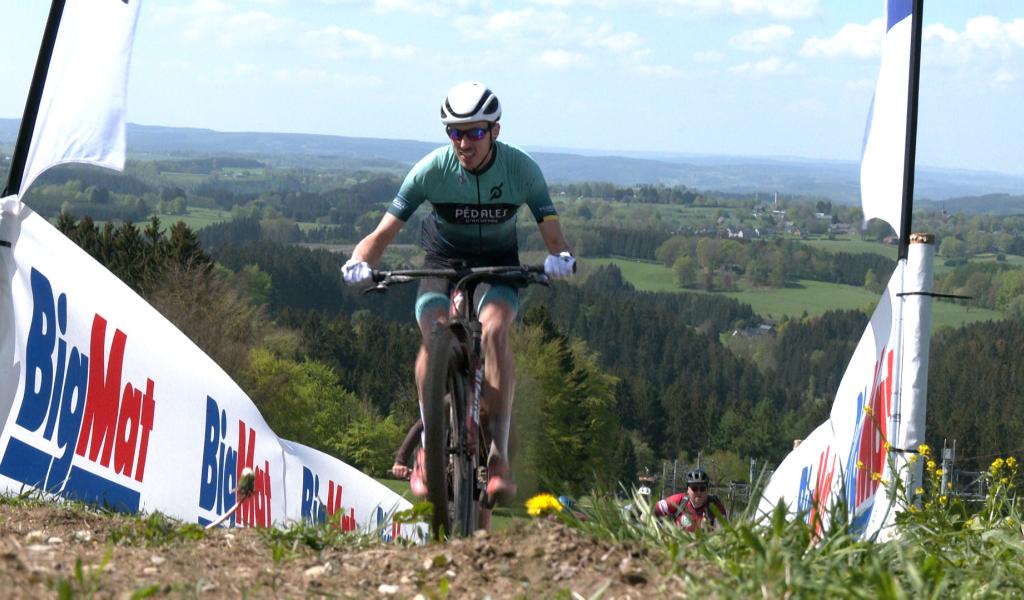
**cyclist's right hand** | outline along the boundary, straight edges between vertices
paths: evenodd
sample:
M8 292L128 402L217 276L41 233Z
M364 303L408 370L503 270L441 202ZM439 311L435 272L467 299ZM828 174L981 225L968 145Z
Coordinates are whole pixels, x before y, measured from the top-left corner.
M371 269L367 262L351 258L341 267L343 278L347 284L359 284L371 278Z

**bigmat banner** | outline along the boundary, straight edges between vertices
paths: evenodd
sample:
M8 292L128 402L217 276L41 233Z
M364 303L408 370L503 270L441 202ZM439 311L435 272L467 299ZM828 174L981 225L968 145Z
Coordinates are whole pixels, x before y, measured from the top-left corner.
M365 474L323 453L278 439L245 393L213 361L144 300L42 218L11 198L4 204L20 206L20 212L0 214L0 256L3 262L0 304L0 491L40 490L53 495L105 505L124 511L159 511L187 521L209 523L231 510L236 501L236 484L244 467L255 472L255 491L227 521L236 525L264 527L302 520L321 521L339 511L338 525L348 530L380 530L384 537L419 536L419 528L389 523L390 515L411 505Z
M900 261L856 349L840 383L829 418L787 456L771 478L760 503L759 512L768 513L782 500L791 515L805 519L820 535L829 524L832 513L841 506L847 510L849 529L867 539L890 536L896 512L901 509L896 496L900 488L914 490L921 480L921 461L907 461L924 440L927 388L928 354L931 326L932 298L927 295L932 289L934 244L911 242L907 261Z

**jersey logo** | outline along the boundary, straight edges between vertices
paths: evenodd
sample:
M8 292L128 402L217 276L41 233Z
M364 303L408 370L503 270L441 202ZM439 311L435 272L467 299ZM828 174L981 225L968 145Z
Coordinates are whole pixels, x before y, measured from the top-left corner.
M514 218L519 207L511 204L478 205L476 204L434 204L435 213L446 223L463 225L498 224Z
M490 195L489 200L494 200L499 199L502 195L502 187L504 184L503 182L493 187L490 190Z

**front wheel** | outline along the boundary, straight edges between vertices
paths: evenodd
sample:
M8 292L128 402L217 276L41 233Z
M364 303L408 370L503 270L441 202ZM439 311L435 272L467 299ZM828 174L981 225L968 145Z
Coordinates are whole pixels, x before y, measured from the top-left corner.
M431 339L428 365L424 386L424 413L426 468L428 498L433 505L432 534L436 539L454 535L468 536L476 527L476 454L470 452L467 442L466 409L470 366L465 348L450 327L438 326Z

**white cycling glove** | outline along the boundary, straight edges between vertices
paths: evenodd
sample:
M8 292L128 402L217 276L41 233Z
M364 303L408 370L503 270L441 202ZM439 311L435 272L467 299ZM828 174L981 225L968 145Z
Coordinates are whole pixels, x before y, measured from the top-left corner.
M567 251L563 251L557 255L549 254L545 260L544 267L545 273L552 278L563 278L572 275L575 269L575 258Z
M349 284L359 284L371 278L371 269L367 262L358 260L351 258L341 268L344 281Z

